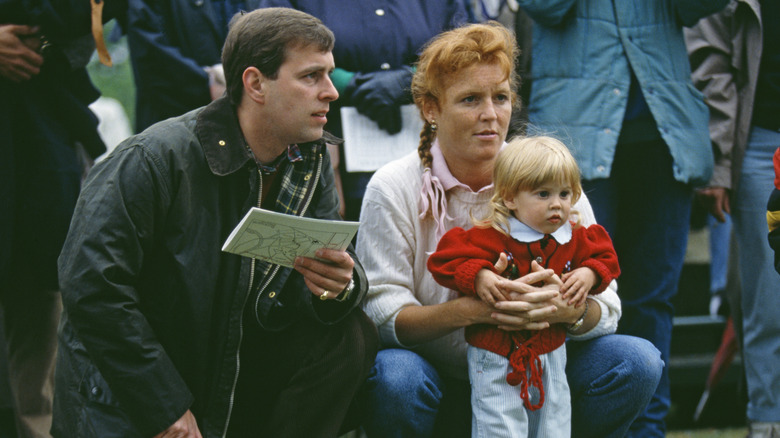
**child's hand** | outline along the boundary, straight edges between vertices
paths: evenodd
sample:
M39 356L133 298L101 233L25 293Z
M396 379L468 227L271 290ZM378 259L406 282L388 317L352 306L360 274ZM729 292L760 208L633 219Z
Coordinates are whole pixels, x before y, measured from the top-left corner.
M598 279L594 271L586 267L573 270L567 273L563 274L561 278L564 283L560 290L564 300L568 300L568 304L578 306L584 303L590 290L594 287Z
M507 300L503 290L500 285L503 278L488 269L481 269L477 274L475 281L475 289L480 299L484 302L493 305L498 301L503 301Z

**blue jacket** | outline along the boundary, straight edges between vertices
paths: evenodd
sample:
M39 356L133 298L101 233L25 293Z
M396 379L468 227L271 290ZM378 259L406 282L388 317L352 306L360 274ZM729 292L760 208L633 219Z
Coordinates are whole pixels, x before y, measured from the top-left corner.
M669 147L674 162L673 171L676 179L684 183L703 184L709 180L713 166L713 157L708 129L709 114L701 93L693 87L682 27L694 25L700 18L722 9L729 0L519 0L520 5L534 20L532 75L533 79L529 109L529 123L545 132L560 136L569 144L581 168L584 179L597 179L609 176L626 109L632 68L663 140Z
M368 73L383 70L396 70L411 66L415 63L423 45L439 33L468 22L472 19L465 0L366 0L337 2L318 0L258 0L258 7L289 7L308 13L320 19L334 34L336 39L333 54L337 70L346 70L349 78L353 73ZM350 105L349 97L343 92L347 84L341 75L333 75L334 84L341 94L340 98L331 104L331 111L328 116L327 130L337 136L342 136L340 109L342 105Z
M211 102L208 77L203 67L221 63L221 51L228 31L227 24L221 20L215 10L217 2L210 0L176 0L164 1L142 0L127 0L127 20L125 24L136 86L136 131L140 132L156 122L179 115ZM249 11L256 8L257 0L246 0L244 8Z

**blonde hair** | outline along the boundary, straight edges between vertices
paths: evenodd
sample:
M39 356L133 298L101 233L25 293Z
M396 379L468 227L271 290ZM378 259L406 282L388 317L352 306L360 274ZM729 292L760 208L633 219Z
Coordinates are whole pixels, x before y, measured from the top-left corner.
M534 136L532 137L515 137L498 154L493 173L494 193L490 201L487 215L481 221L475 221L475 225L482 227L491 227L505 234L508 227L508 219L513 212L504 204L504 199L514 197L519 191L531 191L549 182L565 184L571 187L572 204L576 203L582 195L579 166L567 147L560 141L554 138L545 136Z
M481 24L471 24L442 33L427 43L420 56L411 86L412 95L424 121L424 125L421 131L418 153L425 168L430 168L432 160L430 149L436 134L430 123L423 114L424 103L432 101L438 103L446 87L447 79L456 73L475 64L498 64L502 70L505 78L509 80L513 105L518 102L517 93L519 86L519 77L516 72L516 60L519 52L514 36L502 25L494 21Z

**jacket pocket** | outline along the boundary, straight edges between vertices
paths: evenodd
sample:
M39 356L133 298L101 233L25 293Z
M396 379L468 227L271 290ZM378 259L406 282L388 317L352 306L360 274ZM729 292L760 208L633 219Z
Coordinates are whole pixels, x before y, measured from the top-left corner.
M94 365L90 363L86 369L78 389L79 395L84 401L79 420L80 437L121 438L133 438L142 436L134 426L131 420L119 405L107 383Z

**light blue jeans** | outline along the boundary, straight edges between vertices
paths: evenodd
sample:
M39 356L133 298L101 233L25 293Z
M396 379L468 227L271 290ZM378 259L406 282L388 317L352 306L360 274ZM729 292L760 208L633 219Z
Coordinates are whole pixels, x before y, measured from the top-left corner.
M542 406L536 410L529 410L524 405L519 386L512 386L507 381L507 374L513 370L507 357L473 346L468 347L469 372L472 394L471 398L472 412L472 438L569 438L571 434L571 406L570 393L565 372L566 356L565 344L553 351L539 356L542 369L541 377L544 399ZM541 395L537 388L529 385L528 393L531 404L538 404Z
M592 340L567 342L567 362L566 373L571 392L572 408L572 436L576 438L602 438L623 437L633 421L644 409L658 385L663 365L659 352L650 342L636 337L621 335L607 335ZM364 411L363 426L369 437L469 437L471 430L470 390L468 381L441 375L431 363L412 351L404 349L386 349L379 352L374 366L358 400Z
M749 400L747 414L748 420L758 422L780 422L780 368L777 364L780 358L780 278L773 265L774 256L767 239L768 229L766 221L767 201L774 186L773 153L780 145L780 133L753 126L745 154L740 180L734 198L735 205L732 214L738 248L742 295L741 299L744 337L743 353Z

